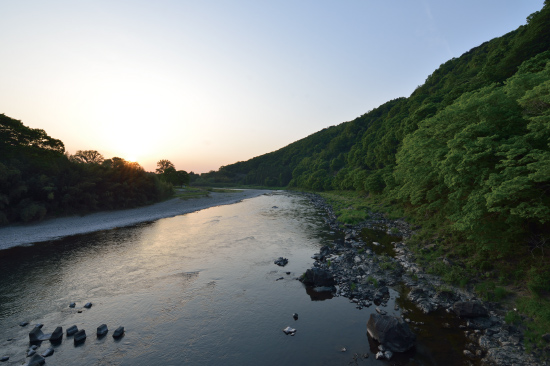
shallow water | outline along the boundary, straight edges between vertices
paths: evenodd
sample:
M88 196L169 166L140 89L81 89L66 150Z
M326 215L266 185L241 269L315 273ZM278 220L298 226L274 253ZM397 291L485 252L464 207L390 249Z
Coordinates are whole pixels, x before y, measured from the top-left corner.
M312 265L311 255L334 239L324 225L321 214L301 196L284 193L277 193L246 200L238 204L210 208L202 211L130 227L71 237L60 240L0 251L0 356L9 356L8 365L21 365L29 345L28 334L33 324L44 323L43 333L50 333L59 325L65 330L73 324L86 331L88 337L82 345L74 346L72 339L65 336L46 363L60 365L243 365L251 364L274 365L329 365L348 364L356 354L369 355L368 359L359 359L359 365L382 364L374 359L375 344L369 342L366 332L366 323L374 307L358 310L345 298L328 298L305 288L296 278ZM96 327L107 323L109 334L103 339L95 338ZM121 324L127 331L121 340L112 339L111 334ZM392 298L385 309L390 314L399 314L393 309L397 292L391 290ZM281 255L290 261L283 269L272 262ZM296 336L287 336L282 331L287 325L297 329ZM38 349L39 354L51 345L47 340ZM94 303L91 309L82 309L86 302ZM19 327L20 321L30 321L26 327ZM77 302L74 309L67 307L71 301ZM300 314L296 322L292 317L293 313Z

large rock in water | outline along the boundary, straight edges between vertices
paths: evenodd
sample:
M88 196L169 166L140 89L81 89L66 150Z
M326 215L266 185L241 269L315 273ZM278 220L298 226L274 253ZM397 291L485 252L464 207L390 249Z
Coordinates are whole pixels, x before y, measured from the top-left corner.
M304 284L313 286L318 287L333 287L336 283L333 276L329 271L317 267L313 267L315 268L308 269L301 280Z
M29 341L32 342L38 342L42 341L49 340L51 336L51 334L44 334L41 330L41 326L35 326L31 332L29 334Z
M458 302L454 303L453 308L453 312L460 317L472 318L486 316L488 315L488 311L481 303L477 302L471 302L465 301L463 302Z
M416 337L405 322L400 318L392 316L376 314L371 314L371 315L367 324L367 330L370 336L377 340L388 349L394 352L404 352L413 347Z

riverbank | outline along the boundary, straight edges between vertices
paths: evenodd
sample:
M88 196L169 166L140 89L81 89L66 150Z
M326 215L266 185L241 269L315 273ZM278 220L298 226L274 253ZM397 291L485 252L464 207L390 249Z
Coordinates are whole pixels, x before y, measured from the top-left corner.
M211 207L232 204L270 192L269 190L250 190L235 190L229 193L211 192L209 196L184 200L179 198L172 199L156 204L137 208L113 211L95 213L83 216L76 216L50 219L39 223L27 225L16 225L0 228L0 251L7 248L58 239L63 237L128 226L198 211Z
M326 223L335 231L343 231L344 239L335 241L332 245L322 248L320 253L316 254L314 266L330 273L338 285L334 295L348 297L359 309L373 305L380 306L376 312L383 313L389 297L388 285L400 292L401 316L413 329L418 337L424 337L425 341L433 342L455 343L454 350L455 354L442 355L441 363L452 359L456 364L489 365L547 365L545 361L539 360L530 352L526 352L523 343L523 331L505 322L504 313L495 303L482 302L472 291L444 283L439 276L427 274L424 269L415 262L415 256L407 247L407 241L414 233L411 227L403 220L386 219L383 214L368 212L369 218L355 225L340 225L333 210L319 195L306 194L316 206L324 210L327 214ZM482 309L477 313L466 314L462 311L469 304L478 304L475 309ZM433 348L438 346L434 343Z

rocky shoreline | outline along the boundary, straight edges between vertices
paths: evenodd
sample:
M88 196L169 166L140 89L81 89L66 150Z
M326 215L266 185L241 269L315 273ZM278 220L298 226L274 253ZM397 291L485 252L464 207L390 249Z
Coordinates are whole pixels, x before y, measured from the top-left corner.
M319 281L315 286L332 288L334 295L348 298L360 309L374 304L378 313L385 314L383 308L390 297L388 286L396 288L400 285L403 294L425 314L441 311L456 315L460 320L459 330L464 334L466 347L462 353L470 364L497 365L549 365L544 361L539 360L533 355L525 352L521 330L504 322L504 316L493 304L481 302L471 291L444 283L438 276L427 274L415 262L415 255L407 248L406 241L415 232L404 220L391 220L378 213L371 213L369 219L356 226L347 226L342 230L331 207L318 194L304 193L316 207L326 212L325 220L333 232L343 231L344 239L335 240L332 245L325 246L313 257L315 261L306 281L313 281L314 271ZM366 243L361 237L361 231L365 229L378 230L382 228L389 234L402 239L391 243L394 255L378 254L370 248L382 245L376 242ZM400 309L402 318L417 331L421 331L422 325L407 318L407 309ZM448 323L442 327L451 327Z

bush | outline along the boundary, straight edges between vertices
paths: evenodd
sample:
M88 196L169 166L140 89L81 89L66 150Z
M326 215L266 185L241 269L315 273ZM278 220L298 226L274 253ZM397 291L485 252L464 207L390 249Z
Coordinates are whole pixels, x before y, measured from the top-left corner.
M527 284L528 288L535 297L539 297L545 294L550 292L550 271L547 270L543 271L535 269L533 266L529 272L529 280Z

